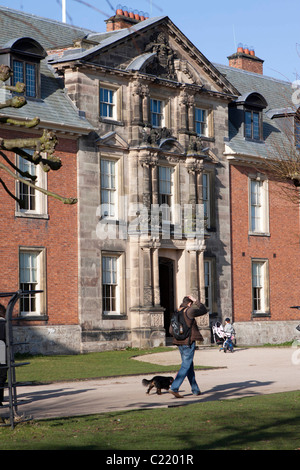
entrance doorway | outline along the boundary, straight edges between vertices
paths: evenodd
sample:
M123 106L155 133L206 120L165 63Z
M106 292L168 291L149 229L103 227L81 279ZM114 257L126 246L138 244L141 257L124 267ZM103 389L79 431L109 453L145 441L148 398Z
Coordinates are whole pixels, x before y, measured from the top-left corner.
M174 262L172 259L160 257L159 260L159 278L160 298L160 302L161 306L165 308L164 317L164 327L166 332L166 336L170 336L169 331L170 319L175 307L174 306L175 297L174 286Z

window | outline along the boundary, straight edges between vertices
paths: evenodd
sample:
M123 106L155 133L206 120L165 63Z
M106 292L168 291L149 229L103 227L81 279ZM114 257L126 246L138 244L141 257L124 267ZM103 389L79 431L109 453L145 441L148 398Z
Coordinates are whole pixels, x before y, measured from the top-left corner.
M250 232L255 233L267 234L269 230L268 227L269 226L268 219L268 185L266 180L262 180L259 178L254 179L250 179Z
M37 88L36 83L37 85L36 75L37 73L36 68L36 64L18 60L13 60L13 86L18 82L25 83L26 87L25 94L28 97L37 97Z
M171 215L172 217L171 211L173 199L172 188L173 190L173 173L174 171L172 167L159 166L159 205L162 206L162 217L164 221L171 221Z
M252 260L252 306L254 314L268 314L269 312L268 280L268 260Z
M116 162L112 160L107 160L101 159L101 202L102 216L105 216L113 218L117 218L117 212L116 203L117 197L116 174Z
M260 114L259 112L249 111L245 111L245 137L248 138L255 140L260 140L261 138L260 125Z
M105 88L100 87L100 117L103 118L114 119L116 118L115 113L115 93L113 90Z
M262 182L253 180L251 182L251 230L255 232L261 232L262 222Z
M104 253L102 256L102 302L103 314L116 315L120 315L124 307L123 296L124 290L122 287L122 279L124 279L123 266L123 258L122 254L108 253Z
M103 313L113 312L117 311L117 258L109 256L103 256L102 260L103 292Z
M22 248L19 254L19 275L20 289L30 292L20 299L20 314L25 316L32 315L41 315L44 311L44 303L45 293L29 293L32 291L43 290L45 274L45 262L44 249Z
M22 182L19 182L19 197L22 201L22 210L29 211L35 211L36 207L35 189L29 186ZM26 160L19 156L19 167L22 172L29 172L32 176L36 176L36 166L32 163Z
M151 123L153 127L163 127L164 125L164 114L163 116L164 105L163 101L155 99L150 99L150 101Z
M208 127L207 124L207 111L203 109L197 108L195 108L195 131L198 135L203 136L207 136Z
M17 196L22 202L19 208L19 214L26 215L32 215L36 216L41 215L45 215L47 211L47 196L39 191L23 182L19 181L17 185ZM19 169L23 172L27 172L36 177L35 184L41 188L46 189L47 183L47 178L46 174L39 165L35 165L35 164L18 155L15 155L18 161L18 165ZM26 149L26 153L30 154L32 155L34 151ZM21 176L25 179L29 179L23 176ZM28 180L32 182L34 181Z

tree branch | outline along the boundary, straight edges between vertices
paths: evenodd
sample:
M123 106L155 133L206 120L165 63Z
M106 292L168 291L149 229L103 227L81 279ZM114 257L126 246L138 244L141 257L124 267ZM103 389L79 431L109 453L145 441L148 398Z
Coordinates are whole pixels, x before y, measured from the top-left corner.
M24 201L15 196L8 188L2 179L0 177L0 182L5 190L9 195L12 198L16 201L17 201L21 208L24 208Z
M75 198L67 198L59 195L43 188L41 188L37 186L29 181L15 174L7 167L2 163L0 161L0 167L16 180L21 182L49 196L51 196L61 201L65 204L73 204L77 203L77 199Z
M25 178L29 178L30 179L33 181L35 181L37 177L35 175L31 175L30 173L26 171L26 172L21 171L16 165L15 166L1 150L0 153L0 154L10 166L22 176Z
M5 102L4 103L0 103L0 109L6 108L7 107L19 108L23 106L27 103L25 98L22 96L14 96L13 98L9 99Z
M39 124L40 120L38 117L34 118L28 121L20 120L7 117L0 117L0 123L6 123L24 127L29 128L35 127Z

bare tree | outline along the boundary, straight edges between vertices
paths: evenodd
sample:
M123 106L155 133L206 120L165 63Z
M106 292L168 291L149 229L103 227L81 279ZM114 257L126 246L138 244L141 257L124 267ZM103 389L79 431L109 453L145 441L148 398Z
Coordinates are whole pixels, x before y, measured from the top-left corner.
M267 145L268 157L265 162L267 171L272 174L273 179L281 183L280 187L286 197L294 203L300 204L300 113L298 109L300 102L297 97L300 92L298 88L292 96L291 102L287 102L286 108L278 112L279 117L275 118L278 120L281 133L274 136L272 143Z
M4 171L11 177L45 194L53 197L61 201L66 204L73 204L77 202L76 198L61 196L55 193L40 187L35 184L36 176L27 172L23 172L18 166L14 165L3 151L12 151L35 165L40 165L45 172L52 170L56 171L60 169L62 164L60 158L54 154L57 143L57 138L55 134L48 130L44 129L41 137L33 138L28 138L4 139L0 137L0 155L5 162L0 162L0 169ZM0 65L0 86L2 89L21 94L25 92L25 84L18 82L13 86L5 85L5 83L12 75L11 69L5 65ZM40 121L37 117L30 120L25 120L14 119L7 117L0 117L0 123L7 123L21 127L28 128L33 128L37 126ZM24 96L20 95L11 96L11 95L2 103L0 103L0 109L10 107L19 108L27 104ZM23 200L17 197L10 191L0 176L0 182L7 193L20 204L21 208L23 205Z

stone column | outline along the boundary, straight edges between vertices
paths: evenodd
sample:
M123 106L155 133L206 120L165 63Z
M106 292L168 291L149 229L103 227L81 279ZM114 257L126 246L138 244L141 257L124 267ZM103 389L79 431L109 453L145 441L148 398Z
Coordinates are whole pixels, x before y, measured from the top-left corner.
M197 204L199 204L203 203L203 161L199 163L198 168L196 184L197 184L197 193L196 198Z
M131 91L133 99L133 108L132 113L133 111L132 123L136 125L142 125L143 123L143 116L142 95L142 86L139 80L135 80L132 84L132 88Z
M160 306L160 297L159 276L159 245L155 240L154 242L154 246L152 254L153 268L153 290L154 306Z
M188 97L185 91L186 90L182 90L179 97L179 112L180 118L179 131L183 133L187 131L188 129Z
M144 296L143 305L144 307L148 307L153 305L153 296L152 273L152 257L151 248L149 247L144 247L146 246L142 247L143 259L143 289L144 293L143 298Z
M142 198L143 204L147 209L149 212L151 209L151 197L152 187L151 168L150 163L151 165L151 157L148 152L149 151L143 151L140 155L139 160L143 168L143 179Z
M153 155L151 161L152 182L152 204L157 204L159 203L158 192L158 157Z
M187 169L189 176L189 204L196 204L197 188L197 178L196 169L195 165L189 165L188 164Z
M197 298L199 298L199 277L198 264L198 260L197 251L195 250L190 250L189 253L189 262L190 282L190 293Z
M142 115L143 123L145 127L151 127L150 110L150 93L148 85L142 85L141 89L142 99Z
M203 250L197 252L198 260L198 268L199 284L199 296L202 302L204 303L205 301L205 280L204 261L204 249L201 249Z
M203 303L205 303L205 289L204 266L204 258L205 244L204 240L200 240L194 239L188 243L187 247L189 254L189 261L190 283L190 289L191 293ZM204 339L204 344L210 344L210 336L209 317L208 313L196 319L196 320L201 332Z
M196 198L197 194L196 187L197 178L196 173L196 162L194 158L187 157L186 162L186 167L188 172L189 178L189 194L188 203L190 207L188 212L185 216L185 227L186 233L189 238L193 238L196 226Z
M195 131L194 126L194 109L195 99L193 95L189 95L191 96L188 96L188 104L187 102L188 110L188 129L190 132L194 132Z

